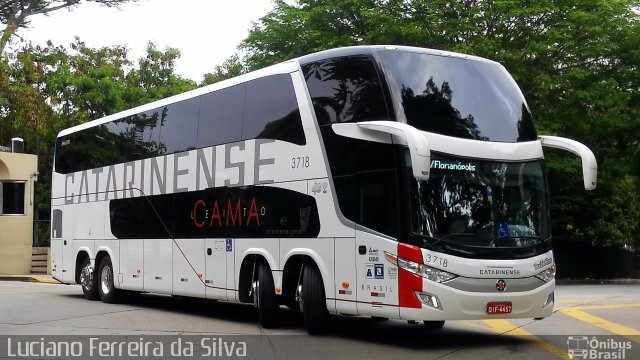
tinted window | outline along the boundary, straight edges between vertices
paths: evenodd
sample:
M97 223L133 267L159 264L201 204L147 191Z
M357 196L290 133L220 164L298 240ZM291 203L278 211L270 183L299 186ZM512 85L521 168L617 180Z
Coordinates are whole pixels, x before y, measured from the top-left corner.
M375 66L371 59L365 56L349 56L351 57L332 58L306 64L302 67L312 100L319 124L324 125L337 122L354 122L374 120L389 120L382 88Z
M60 173L68 173L158 156L164 154L188 150L193 148L195 144L198 106L198 99L191 99L186 101L130 116L65 136L57 139L56 146L56 171ZM161 129L166 133L161 141Z
M204 95L201 98L199 121L197 136L197 148L209 147L209 146L229 143L241 140L244 99L244 93L245 85L241 84Z
M106 125L100 125L86 130L58 138L56 144L56 171L60 173L67 173L105 166L105 165L123 162L126 160L126 153L123 147L119 147L123 142L122 138L118 135L111 132Z
M121 158L113 163L119 163L148 157L156 154L157 146L151 146L151 143L146 143L142 141L144 132L144 128L138 120L137 116L131 116L119 120L113 121L104 125L108 133L104 134L110 139L108 146L120 154ZM99 167L98 164L93 164L94 167ZM108 165L108 163L99 165L100 166Z
M246 85L246 91L242 140L258 138L280 140L300 145L304 145L306 141L296 98L291 78L289 74L279 74L250 81Z
M170 154L194 149L196 145L196 137L198 125L198 117L200 98L198 97L171 104L162 109L160 137L161 147L161 154Z
M380 57L386 69L387 80L399 114L398 118L405 117L407 123L421 130L447 135L471 139L510 142L536 140L536 135L528 108L522 95L516 84L504 68L497 64L489 62L410 52L394 51L381 51Z
M144 197L110 200L111 232L118 238L201 238L205 236L209 238L252 238L271 237L275 238L296 237L310 238L318 235L320 227L318 211L315 199L311 196L285 189L269 187L250 187L246 188L215 188L199 191Z
M25 214L25 182L0 182L0 215L21 215Z
M357 176L358 190L358 223L375 230L393 237L397 237L396 220L397 212L395 191L396 189L394 171L379 171L381 172L362 173Z
M162 123L166 117L167 113L167 108L163 107L134 115L124 120L133 126L133 140L136 146L136 150L141 151L130 154L130 160L134 160L156 156L167 151L160 141L160 130Z

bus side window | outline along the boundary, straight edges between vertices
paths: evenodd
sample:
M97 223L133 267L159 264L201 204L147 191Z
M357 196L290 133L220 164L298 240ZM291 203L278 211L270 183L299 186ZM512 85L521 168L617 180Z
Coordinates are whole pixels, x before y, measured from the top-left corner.
M305 145L306 141L292 81L289 74L278 74L249 81L246 85L246 92L242 133L242 140L261 138L285 141L299 145Z
M196 143L196 136L198 129L198 117L200 97L196 97L169 105L163 108L162 118L160 132L160 154L171 154L195 149Z
M320 126L328 125L338 122L354 122L376 120L390 120L387 110L381 83L372 59L367 56L345 56L347 57L332 58L305 64L302 67L312 100L317 119Z
M200 112L198 126L196 147L201 148L240 141L241 139L243 112L245 89L245 84L240 84L200 96Z

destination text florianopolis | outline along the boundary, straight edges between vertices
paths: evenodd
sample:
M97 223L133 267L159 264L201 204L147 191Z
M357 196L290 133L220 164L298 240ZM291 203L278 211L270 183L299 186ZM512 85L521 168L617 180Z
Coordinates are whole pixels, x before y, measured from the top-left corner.
M470 163L463 164L459 162L453 163L445 162L438 160L431 160L430 167L433 169L447 170L468 171L476 171L476 166Z

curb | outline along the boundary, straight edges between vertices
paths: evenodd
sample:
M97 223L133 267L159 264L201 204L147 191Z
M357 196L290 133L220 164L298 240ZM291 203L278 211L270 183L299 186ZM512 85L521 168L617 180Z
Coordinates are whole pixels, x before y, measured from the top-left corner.
M31 282L51 284L62 284L56 280L49 276L27 275L0 275L0 281L10 281Z
M640 279L633 279L630 278L626 279L570 279L556 280L556 285L618 285L640 285Z

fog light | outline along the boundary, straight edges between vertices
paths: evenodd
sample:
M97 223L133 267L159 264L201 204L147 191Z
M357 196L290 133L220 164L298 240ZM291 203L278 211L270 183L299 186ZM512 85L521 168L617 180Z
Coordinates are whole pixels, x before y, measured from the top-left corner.
M553 292L551 293L550 293L545 302L543 306L543 308L548 306L549 305L554 303L554 292Z
M430 307L435 309L442 310L442 307L440 302L437 296L430 294L422 292L416 292L417 295L421 302Z

